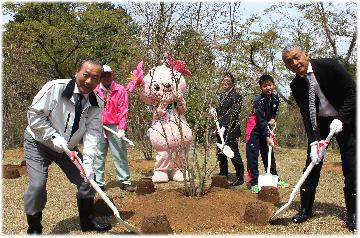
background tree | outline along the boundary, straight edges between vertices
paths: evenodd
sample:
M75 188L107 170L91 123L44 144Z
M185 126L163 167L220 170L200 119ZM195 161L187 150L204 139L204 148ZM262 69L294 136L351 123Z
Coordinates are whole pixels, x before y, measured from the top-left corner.
M3 5L6 12L13 15L13 20L6 24L3 41L4 71L3 83L4 87L4 115L6 119L3 123L4 128L4 146L11 146L21 145L23 131L27 123L25 119L26 110L35 94L45 82L59 78L69 78L74 76L76 65L80 60L87 57L98 58L115 68L120 79L127 78L130 69L128 61L135 59L140 55L137 36L138 30L135 24L122 8L108 3L28 3L20 4L8 3Z

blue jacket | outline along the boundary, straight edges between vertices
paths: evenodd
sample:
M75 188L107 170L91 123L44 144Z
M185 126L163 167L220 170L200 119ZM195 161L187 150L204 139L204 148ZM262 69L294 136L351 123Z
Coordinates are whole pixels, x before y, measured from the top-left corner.
M247 140L249 136L250 138L251 131L256 130L262 136L267 137L269 132L268 129L268 123L271 119L275 119L277 114L278 106L279 108L280 101L278 96L272 93L269 97L262 93L260 95L256 96L254 101L253 108L247 123L247 130L246 128Z

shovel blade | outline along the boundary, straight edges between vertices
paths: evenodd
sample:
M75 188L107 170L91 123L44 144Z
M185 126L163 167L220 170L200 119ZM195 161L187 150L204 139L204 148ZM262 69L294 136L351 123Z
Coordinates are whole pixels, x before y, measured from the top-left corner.
M135 227L129 224L129 223L122 219L121 218L119 214L114 214L114 215L118 221L119 222L125 227L132 232L137 234L141 234L141 231L139 230Z
M267 174L267 173L264 175L259 175L258 179L258 183L259 189L260 191L262 187L267 186L273 187L277 187L278 180L278 176L277 175Z
M285 204L279 209L277 210L271 218L270 220L274 220L282 214L290 207L292 201L293 200L289 201Z
M228 157L230 158L234 158L234 153L230 147L224 144L217 143L217 145L222 152L223 153Z

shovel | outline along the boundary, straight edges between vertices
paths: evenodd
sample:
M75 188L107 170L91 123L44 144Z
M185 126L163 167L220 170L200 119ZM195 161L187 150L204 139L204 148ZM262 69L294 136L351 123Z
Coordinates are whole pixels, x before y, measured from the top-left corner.
M217 143L218 148L228 157L230 158L234 158L234 153L230 147L225 144L223 136L224 132L224 128L223 127L220 129L219 121L218 120L217 113L215 108L212 108L210 111L210 112L213 117L216 124L217 130L218 135L219 135L221 140L221 144L219 143Z
M119 212L115 206L92 178L89 178L88 180L90 184L98 193L105 202L111 209L114 213L114 215L120 224L127 228L129 230L137 234L141 234L141 232L136 228L125 221L121 218ZM72 160L72 161L81 172L81 173L85 175L85 172L80 158L76 155L75 151L70 151L67 147L63 146L62 148L63 148L65 152Z
M275 219L283 213L284 213L285 210L289 208L296 194L307 177L313 168L316 164L316 162L315 161L311 161L311 162L308 166L303 174L295 186L293 190L287 203L282 206L271 218L270 220L274 220ZM330 131L325 141L326 144L330 143L331 140L335 132L336 131ZM323 147L321 152L323 155L326 149L326 148Z
M259 175L258 180L259 191L264 186L277 187L278 180L278 176L277 175L273 175L270 173L271 161L272 150L272 146L267 146L269 147L268 152L268 158L266 174L264 175ZM274 134L273 133L276 127L276 123L273 129L272 129L270 133ZM268 126L269 130L271 129Z
M116 132L110 128L104 125L103 124L103 128L108 131L110 132L116 136L117 136L117 132ZM135 146L135 144L130 140L124 136L125 137L120 138L122 139L130 144L130 145Z

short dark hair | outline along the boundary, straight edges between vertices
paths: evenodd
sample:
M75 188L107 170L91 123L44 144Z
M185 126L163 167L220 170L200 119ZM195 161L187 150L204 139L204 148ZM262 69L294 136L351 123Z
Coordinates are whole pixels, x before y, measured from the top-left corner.
M273 83L274 85L275 83L273 77L267 74L263 74L265 75L260 76L259 81L259 86L261 87L264 83L269 81Z
M82 67L84 63L88 62L92 64L99 65L100 65L103 70L103 64L98 60L90 58L85 58L87 59L82 60L79 62L76 70L77 70L78 73Z
M220 82L222 82L225 77L229 77L231 80L232 84L236 83L235 82L235 78L233 74L229 72L225 72L227 73L224 73L223 77Z

